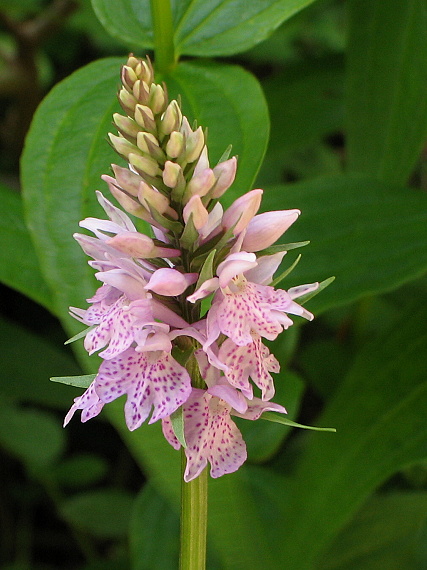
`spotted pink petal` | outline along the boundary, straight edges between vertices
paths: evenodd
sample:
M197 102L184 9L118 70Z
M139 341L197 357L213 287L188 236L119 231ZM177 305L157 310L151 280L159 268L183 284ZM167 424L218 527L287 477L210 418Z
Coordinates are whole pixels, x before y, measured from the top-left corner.
M65 427L70 421L77 410L82 410L81 416L81 420L83 423L96 416L100 413L104 405L104 404L99 398L95 391L95 382L92 382L86 391L80 396L74 399L74 403L65 417L63 425Z
M129 304L128 300L123 296L118 300L102 315L98 326L88 332L85 338L84 345L90 355L108 345L108 348L101 352L100 356L105 359L109 359L113 358L124 351L131 346L135 339L136 332L141 329L144 325L153 321L153 314L148 300L140 300Z
M153 409L153 413L149 421L151 423L170 415L186 401L191 391L191 380L187 370L178 363L169 353L163 351L145 352L139 353L130 347L127 351L112 359L102 363L96 380L96 391L102 402L108 403L126 393L125 415L127 426L131 431L137 429L145 420Z
M275 392L274 385L270 372L279 372L280 366L276 358L271 354L266 346L262 343L259 335L253 335L253 342L244 346L238 346L230 339L226 339L221 346L218 357L221 361L228 366L225 376L231 385L241 390L244 395L249 399L253 399L253 389L249 382L249 376L253 381L262 391L262 400L269 400L273 397Z
M270 306L266 303L259 285L247 282L244 290L231 294L225 294L219 304L216 318L221 332L233 340L235 344L241 346L252 343L252 330L268 340L274 340L282 330L282 325L272 313ZM291 325L292 320L288 319Z
M210 475L214 478L236 471L244 462L247 456L246 447L240 432L230 417L230 406L221 400L197 389L193 389L192 393L184 407L185 436L187 444L185 451L187 463L183 479L187 482L197 477L209 462L211 466Z
M172 447L176 450L180 449L181 445L176 436L174 432L170 418L166 417L161 420L162 424L162 431L165 438Z

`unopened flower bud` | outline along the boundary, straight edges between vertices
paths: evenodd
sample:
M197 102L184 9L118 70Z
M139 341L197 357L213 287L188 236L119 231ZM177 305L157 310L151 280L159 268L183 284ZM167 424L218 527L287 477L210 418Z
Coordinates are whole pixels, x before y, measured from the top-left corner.
M233 202L233 204L225 211L222 222L222 225L225 229L229 229L235 226L233 232L236 236L242 232L245 229L260 207L261 199L263 192L261 189L256 189L245 194Z
M168 135L174 131L179 130L181 125L182 119L182 113L180 108L176 100L172 100L167 107L161 119L161 123L160 130L163 135Z
M102 179L109 183L109 181L113 181L113 182L127 193L135 197L138 197L139 186L142 179L139 175L131 171L127 168L124 168L113 164L112 168L116 178L114 179L109 176L102 176Z
M176 296L181 294L186 290L188 286L196 282L198 278L198 273L188 273L184 274L172 268L162 268L155 271L144 289L149 290L161 295L172 296Z
M116 152L125 158L125 159L129 160L129 154L139 152L136 146L122 136L117 136L110 133L108 135L112 145Z
M130 54L127 61L126 65L134 70L138 67L137 66L141 64L141 60Z
M192 195L197 194L200 196L205 196L215 183L216 179L212 169L207 168L196 176L193 176L187 185L184 200L189 199Z
M249 252L255 252L260 251L270 246L277 241L280 237L296 220L300 214L300 210L295 210L271 211L260 214L252 218L247 227L246 233L242 243L242 250Z
M166 98L165 93L162 86L157 84L153 83L150 88L149 99L149 105L155 115L163 111L166 102Z
M121 206L129 213L138 217L145 220L150 220L151 217L148 211L138 202L136 200L125 193L115 184L116 180L108 176L102 176L103 180L108 184L110 192Z
M148 210L151 208L157 211L162 214L168 210L170 204L168 198L162 194L157 190L148 184L144 181L141 181L139 186L138 195L138 199L143 206Z
M121 78L123 84L126 89L130 92L131 92L134 84L137 80L138 78L134 70L131 66L127 65L126 65L122 67Z
M125 138L135 139L140 131L140 129L136 122L132 119L119 114L119 113L113 114L113 120L119 131Z
M213 189L211 194L212 198L218 198L222 196L227 189L231 186L234 181L236 173L237 165L237 161L236 157L232 157L232 158L226 161L220 163L213 169L216 179L216 183Z
M143 105L147 105L149 98L149 88L145 82L138 79L134 84L132 92L137 102Z
M177 131L173 131L170 135L169 141L166 145L166 151L167 155L171 158L177 158L182 152L184 148L184 136L181 132Z
M150 142L158 147L158 142L156 138L153 134L139 131L137 137L137 145L140 150L148 154L150 154L149 146L148 145L148 141L152 141Z
M135 108L135 119L138 124L147 131L152 133L156 131L156 126L153 113L150 108L144 105L137 104Z
M203 148L205 143L203 131L201 127L198 127L198 129L189 135L186 141L186 145L185 160L189 163L193 162L198 159Z
M170 161L166 161L164 166L163 175L163 181L166 186L170 188L174 188L176 187L180 172L182 176L182 170L179 164Z
M151 133L139 132L137 139L137 144L139 148L148 154L157 162L162 164L166 161L166 156L164 152L160 147L156 138ZM150 135L150 138L147 136Z
M131 165L139 172L143 175L145 174L149 176L154 177L161 174L159 167L156 161L149 157L143 157L133 153L129 153L128 159Z
M141 233L129 231L117 235L106 241L107 245L113 247L119 251L135 258L176 257L181 254L180 250L169 248L156 246L153 240L149 237Z
M183 213L183 217L186 224L192 214L192 219L195 229L200 230L208 222L208 218L209 214L202 202L200 196L196 194L197 195L192 196L184 208Z
M199 158L195 167L193 176L197 176L205 170L210 168L210 164L209 163L207 146L205 145L203 148Z
M118 96L119 102L126 113L127 113L131 116L134 112L137 101L134 96L130 93L123 87L120 91Z

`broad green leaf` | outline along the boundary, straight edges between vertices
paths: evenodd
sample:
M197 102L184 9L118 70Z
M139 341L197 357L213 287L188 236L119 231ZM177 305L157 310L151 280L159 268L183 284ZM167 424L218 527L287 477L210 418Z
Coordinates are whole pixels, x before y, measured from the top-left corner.
M406 184L425 142L427 134L427 5L424 0L350 0L349 5L349 32L347 78L347 113L348 167L354 171L364 171L384 180L399 184Z
M275 74L263 81L263 87L270 111L271 119L271 134L266 158L261 169L259 178L262 184L282 183L284 175L299 179L327 173L339 172L341 168L339 157L324 142L326 138L343 130L343 97L344 63L342 56L328 55L314 61L300 62L287 65L283 72Z
M381 568L392 570L411 570L425 568L427 561L425 547L425 538L427 515L427 492L404 492L384 494L370 498L350 523L338 536L329 550L316 568L320 570L361 570L377 570Z
M245 465L233 474L209 481L209 533L216 552L222 563L222 568L237 570L258 570L262 568L281 570L286 567L293 568L281 562L277 555L282 539L279 530L284 528L282 516L283 504L287 498L287 480L282 476L266 468Z
M51 311L53 311L51 295L41 273L32 241L24 220L22 200L19 194L0 184L0 198L2 205L2 215L0 219L0 239L2 246L0 250L0 278L1 282L27 296Z
M364 296L392 290L424 274L427 269L427 197L422 193L384 183L365 176L349 175L323 178L290 185L267 188L264 193L262 209L299 208L302 212L298 221L285 234L286 241L309 239L311 244L304 249L301 261L285 282L285 286L321 281L332 276L337 277L333 283L308 303L308 308L316 314L328 308L352 302Z
M25 403L35 403L56 408L65 409L71 406L74 397L80 394L77 390L49 382L49 377L53 374L77 374L81 371L69 351L59 346L55 346L46 340L16 323L1 318L0 323L0 342L2 349L2 365L0 377L0 393L2 398L6 397L10 399Z
M278 450L291 431L291 427L267 421L250 421L236 417L232 419L238 426L242 434L247 447L249 462L258 463L264 462L271 458ZM295 374L285 369L285 363L281 363L282 373L274 376L274 380L276 391L274 397L274 402L283 405L286 409L288 413L288 417L295 418L299 410L303 393L304 384L301 378ZM272 351L282 360L280 352ZM260 419L265 418L265 412Z
M0 446L4 447L8 452L21 460L26 467L37 472L47 469L57 460L65 446L65 434L55 418L46 412L33 409L23 408L13 405L2 403L0 407ZM39 445L42 440L43 446Z
M180 530L179 511L172 509L170 504L162 497L151 483L145 483L134 503L131 519L129 536L132 570L169 570L177 567L179 558L179 542ZM222 570L217 561L210 547L208 535L207 562L208 570ZM161 548L159 548L159 537L161 537Z
M404 313L394 325L360 352L347 376L322 416L315 422L321 425L334 425L338 432L332 435L309 434L309 447L295 473L290 493L290 502L283 512L285 519L292 521L283 536L283 558L290 567L309 568L375 488L391 475L405 466L425 460L427 456L427 426L425 420L427 409L427 383L425 375L427 356L426 304L421 302Z
M53 468L52 476L60 485L69 488L78 488L99 483L106 475L108 471L108 464L105 458L91 453L80 453L66 458Z
M212 0L208 2L201 0L186 0L186 8L176 25L175 38L176 49L178 54L205 56L231 55L245 51L256 45L268 37L280 24L311 3L314 0Z
M125 536L127 532L134 498L131 494L122 490L111 488L95 490L75 495L63 501L60 507L60 514L68 523L97 537L105 539Z
M313 0L224 0L212 0L208 3L201 0L181 0L172 2L173 18L175 31L174 40L177 55L189 55L206 56L229 55L247 50L264 40L283 22L302 9L313 2ZM127 43L132 47L153 48L153 33L150 0L122 0L112 3L107 0L92 0L93 7L100 21L112 36Z
M213 166L217 163L228 146L232 144L232 155L239 156L237 175L231 191L234 197L252 189L253 183L264 156L268 141L270 123L267 105L259 83L252 75L238 66L221 64L205 61L196 61L180 63L171 74L163 77L167 85L171 98L181 95L183 114L189 117L191 123L195 119L198 124L208 128L208 143L210 161Z
M130 532L129 537L132 567L133 570L167 570L177 565L179 558L179 540L180 526L179 515L171 509L170 505L156 490L151 484L147 482L142 489L134 503L130 524ZM159 548L159 537L161 537L161 548Z
M102 213L96 201L94 190L99 189L105 190L105 184L100 181L101 173L109 173L109 164L117 160L114 152L105 141L111 122L112 113L118 110L115 95L119 70L123 60L119 59L100 60L80 70L55 87L38 108L28 136L22 160L22 178L28 222L40 261L40 266L52 292L55 312L63 317L70 336L81 331L81 325L69 316L65 316L68 306L81 306L94 291L93 271L88 267L85 256L71 236L78 230L78 222L88 216L95 216Z

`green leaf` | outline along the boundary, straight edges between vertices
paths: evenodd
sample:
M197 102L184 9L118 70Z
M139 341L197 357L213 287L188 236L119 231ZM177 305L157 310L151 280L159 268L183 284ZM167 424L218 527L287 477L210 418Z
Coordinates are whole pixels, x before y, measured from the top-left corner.
M73 376L63 377L51 377L50 379L52 382L64 384L80 388L88 388L96 376L96 374L90 374L88 375Z
M224 151L226 145L232 144L233 154L240 158L235 182L228 194L230 200L251 189L265 153L269 135L269 117L267 105L259 83L252 75L238 66L221 64L205 61L181 62L171 74L164 77L171 98L181 95L183 114L189 118L191 124L193 120L197 120L197 124L208 128L208 143L210 161L212 165L217 163Z
M97 537L105 539L125 536L127 532L134 498L131 494L121 490L111 488L87 492L76 495L64 501L60 507L60 512L63 517L68 523Z
M180 524L178 514L172 510L169 504L156 490L149 482L143 487L134 504L131 518L129 538L132 564L132 570L166 570L174 566L179 558L179 534ZM158 547L158 537L162 537L162 548Z
M291 265L285 270L275 278L273 280L271 283L271 286L275 287L291 273L301 260L302 256L303 255L299 254Z
M0 278L1 282L27 296L43 306L53 312L52 298L45 281L41 273L32 241L24 220L22 200L19 194L0 184L0 198L2 205L2 215L0 219L0 240L2 244L0 251Z
M264 193L263 206L264 210L282 208L301 208L302 214L297 222L286 233L286 240L295 240L302 237L310 239L310 245L306 247L301 261L293 271L286 285L298 285L327 279L331 274L336 277L334 283L311 301L309 307L316 315L327 308L352 302L364 296L392 290L424 274L427 269L427 198L424 194L378 181L365 176L350 175L322 178L291 185L268 188Z
M174 41L178 55L195 55L202 56L229 55L247 50L264 40L283 22L314 1L312 0L238 0L231 1L215 0L207 3L202 0L186 0L173 3ZM122 0L112 3L107 0L92 0L93 7L100 21L112 36L126 42L132 47L153 48L152 18L149 0Z
M335 281L335 277L333 276L321 282L320 281L318 288L315 290L305 294L298 298L298 303L303 305L304 304L311 299L320 293Z
M49 468L59 457L65 446L65 435L56 418L45 412L33 409L26 409L3 403L0 407L0 445L23 462L26 467L37 472ZM43 445L39 445L42 440Z
M271 412L265 412L260 418L268 421L277 423L292 427L296 427L309 430L318 431L336 432L336 428L331 428L310 426L304 425L293 421L283 416L278 415Z
M263 87L270 111L271 121L271 134L267 154L260 173L260 179L264 185L282 182L286 174L298 179L316 176L320 174L340 172L342 168L340 164L338 155L324 144L327 137L343 131L343 96L344 62L342 57L334 54L308 61L291 64L287 61L283 72L275 74L263 81Z
M85 337L88 332L95 328L96 325L93 325L86 328L69 339L63 344L65 345L70 344L80 339Z
M204 262L202 267L199 272L199 277L195 289L197 290L204 282L213 277L213 262L216 252L216 248L209 253Z
M272 255L279 252L288 251L309 245L310 241L302 241L304 242L289 243L283 244L273 245L263 250L257 252L257 257L268 255Z
M338 536L329 550L316 568L320 570L340 570L344 568L348 570L377 570L381 568L407 570L421 569L426 566L427 559L425 553L425 537L427 513L427 493L417 492L404 492L375 496L369 499L350 523Z
M337 432L333 437L321 437L317 434L310 435L308 449L295 473L290 494L291 500L282 515L292 522L283 537L283 558L290 567L309 568L375 488L391 475L405 466L425 460L427 453L427 426L425 420L427 409L427 383L425 375L427 357L426 302L411 307L392 326L360 352L347 376L331 402L317 423L336 426Z
M184 421L183 408L181 405L176 411L171 414L170 419L172 425L173 431L175 435L182 447L186 448L187 446L185 438L184 427Z
M117 162L117 156L106 142L107 133L111 125L111 115L119 109L115 99L118 75L123 59L109 59L96 62L80 70L55 87L38 108L28 135L21 165L25 205L30 229L34 240L42 271L51 290L56 313L61 315L70 335L80 332L81 325L65 313L68 306L80 306L85 299L93 295L95 282L92 269L88 267L85 256L78 245L72 238L73 233L78 230L78 221L88 216L102 215L94 191L100 188L105 191L107 186L99 180L102 173L108 173L110 162Z
M280 24L311 3L314 0L234 0L230 1L214 0L208 3L203 0L187 1L186 9L176 26L175 41L177 53L204 56L230 55L248 50L268 37Z
M93 485L100 482L107 474L108 470L108 464L105 458L90 453L80 453L66 458L54 467L52 474L55 480L62 486L69 488L77 488L85 486Z
M350 0L349 5L349 23L347 103L348 127L347 131L348 149L348 165L351 170L367 172L381 179L400 184L406 183L425 143L427 132L427 6L424 0Z
M70 407L74 397L78 396L78 391L56 384L49 383L49 378L52 374L77 374L81 371L69 351L60 346L53 345L40 336L29 331L20 325L10 322L5 319L0 319L0 342L2 349L2 372L0 376L0 395L23 403L35 403L51 407L62 409Z
M250 421L236 417L232 419L238 426L242 434L247 447L248 455L248 461L259 463L264 462L271 458L279 449L288 435L291 433L291 427L286 428L284 425L279 425L273 422ZM292 372L285 370L285 363L283 357L283 351L274 351L280 359L282 372L274 378L276 391L274 397L274 402L283 405L287 410L289 417L296 417L301 403L304 389L304 384L301 378ZM265 419L266 412L260 417Z

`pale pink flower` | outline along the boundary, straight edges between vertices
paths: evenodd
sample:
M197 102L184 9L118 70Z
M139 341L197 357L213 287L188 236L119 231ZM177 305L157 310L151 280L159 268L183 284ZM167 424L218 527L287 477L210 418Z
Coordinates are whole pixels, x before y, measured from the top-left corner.
M275 392L273 380L270 372L279 373L280 367L278 360L269 351L267 347L263 344L259 335L252 334L253 342L243 346L238 346L230 339L226 339L222 344L219 351L218 358L227 367L224 371L225 376L230 384L235 388L240 389L246 398L253 399L253 389L249 381L249 376L262 393L262 400L269 400L273 397Z
M317 283L291 289L287 292L283 290L277 290L268 285L285 252L269 256L265 256L257 260L254 253L240 252L231 254L218 267L217 276L206 281L195 293L188 297L189 302L194 302L216 291L212 305L207 316L208 344L216 340L221 333L231 338L236 345L243 346L252 343L254 333L273 341L280 332L293 324L287 313L298 315L312 321L313 315L301 306L295 303L293 299L317 288Z
M255 252L260 251L270 246L278 240L281 236L297 219L300 214L300 210L293 210L271 211L256 215L252 218L247 226L241 247L243 251L250 252Z
M96 416L100 413L104 405L96 393L95 388L95 382L92 382L88 389L80 396L74 399L74 403L65 417L63 425L65 427L70 421L77 410L82 410L81 416L81 420L83 423Z
M218 370L208 365L204 355L199 350L197 356L203 377L209 386L207 391L193 388L190 396L183 406L184 422L184 435L187 446L185 450L187 461L184 478L187 483L198 476L209 462L211 466L210 475L214 478L236 471L243 464L247 457L246 445L238 428L231 418L231 414L251 420L257 420L264 411L273 411L286 414L286 409L277 404L264 402L256 397L248 401L241 393L230 386L226 381L224 377L220 377ZM167 440L175 449L179 449L181 445L175 435L169 417L162 420L163 432Z
M188 398L191 392L191 380L187 370L173 358L170 351L172 347L168 334L162 326L158 325L144 332L146 337L138 348L139 352L132 347L109 360L104 360L100 366L98 373L92 384L84 394L76 400L66 417L66 424L77 409L83 409L82 418L89 419L99 413L103 405L110 402L123 395L127 394L127 400L125 404L125 417L128 430L136 430L148 417L152 409L153 411L149 424L170 415L180 407Z

